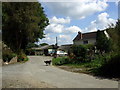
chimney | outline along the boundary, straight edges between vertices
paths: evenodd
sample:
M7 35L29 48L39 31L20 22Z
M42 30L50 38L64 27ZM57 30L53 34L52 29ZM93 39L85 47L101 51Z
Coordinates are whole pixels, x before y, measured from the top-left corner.
M78 34L80 37L81 40L82 38L82 34L79 30Z

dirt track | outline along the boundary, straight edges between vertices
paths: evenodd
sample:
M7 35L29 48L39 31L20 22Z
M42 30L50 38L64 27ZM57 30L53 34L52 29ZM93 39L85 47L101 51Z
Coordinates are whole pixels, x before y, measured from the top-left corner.
M3 78L3 89L4 87L9 88L7 87L14 88L47 88L51 88L55 87L62 88L118 88L118 83L119 82L106 79L98 79L94 77L89 75L70 72L57 68L51 65L49 66L45 66L44 61L45 60L49 60L53 59L51 57L37 56L29 56L30 60L28 62L21 64L14 64L6 66L3 66L3 74L2 72Z

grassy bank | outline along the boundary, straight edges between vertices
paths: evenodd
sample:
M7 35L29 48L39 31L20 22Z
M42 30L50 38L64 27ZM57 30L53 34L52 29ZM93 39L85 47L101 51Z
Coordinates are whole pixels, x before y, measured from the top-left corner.
M53 65L55 65L59 67L68 71L76 72L78 73L82 73L91 74L97 76L109 78L120 78L120 59L119 61L120 55L115 55L107 54L103 56L99 55L96 55L94 59L90 61L87 61L83 62L79 61L79 63L74 63L74 60L76 59L72 59L69 57L63 57L53 58L52 63L53 61Z

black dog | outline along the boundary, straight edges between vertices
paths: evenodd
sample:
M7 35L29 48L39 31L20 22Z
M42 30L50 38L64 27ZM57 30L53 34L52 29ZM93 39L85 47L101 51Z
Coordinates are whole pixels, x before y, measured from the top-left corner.
M45 65L50 65L51 64L51 60L47 60L49 61L43 61L47 64Z

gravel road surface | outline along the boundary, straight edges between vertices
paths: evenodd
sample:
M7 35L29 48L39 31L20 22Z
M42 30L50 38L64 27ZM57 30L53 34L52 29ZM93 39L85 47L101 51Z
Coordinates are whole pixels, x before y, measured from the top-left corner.
M28 62L20 64L19 63L15 64L13 64L5 66L2 67L2 87L5 88L57 88L55 87L60 88L118 88L118 82L116 81L105 79L100 79L86 74L78 73L69 72L58 68L54 66L50 65L51 66L46 66L44 62L45 60L49 60L53 59L51 57L39 56L29 56L29 60L30 59Z

